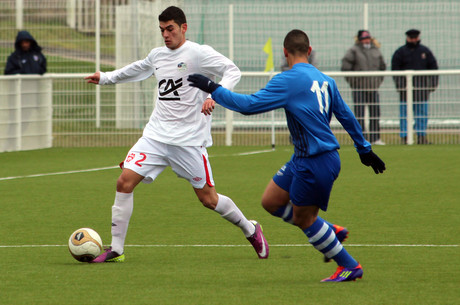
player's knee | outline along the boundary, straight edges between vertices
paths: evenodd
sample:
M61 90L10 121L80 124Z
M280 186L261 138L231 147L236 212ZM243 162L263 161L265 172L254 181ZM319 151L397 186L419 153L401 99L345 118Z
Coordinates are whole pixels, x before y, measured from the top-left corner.
M263 199L265 198L262 198L261 203L262 206L267 212L272 213L272 208L270 202L266 200Z
M269 212L270 212L270 209L272 200L271 200L270 196L267 196L266 193L264 193L261 200L261 204L264 209Z
M203 205L205 207L214 210L216 207L219 200L218 194L217 193L214 188L209 187L206 185L201 189L194 188L196 194L198 198Z
M205 207L213 210L216 208L218 201L218 197L216 193L215 195L212 193L197 193L198 197L198 198L203 205Z
M116 188L118 193L119 192L125 193L129 193L133 192L134 189L136 184L126 179L122 176L120 176L117 181Z
M216 208L218 200L218 199L217 195L216 197L209 195L202 195L204 196L199 196L199 199L201 203L202 203L204 207L214 210Z
M217 204L212 202L213 201L207 200L200 200L204 207L214 210L216 208Z
M263 197L261 201L261 204L264 209L271 214L275 213L279 208L283 206L283 204L278 202L273 201L271 198Z
M318 216L312 215L297 215L295 212L293 215L293 224L304 230L309 227L316 221L317 217Z

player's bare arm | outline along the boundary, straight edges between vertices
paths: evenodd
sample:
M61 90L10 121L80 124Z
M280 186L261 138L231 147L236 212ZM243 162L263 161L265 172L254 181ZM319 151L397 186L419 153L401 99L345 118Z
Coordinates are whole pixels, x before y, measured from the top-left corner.
M213 110L215 107L216 102L211 98L207 98L204 102L202 107L202 111L201 112L205 115L211 115Z
M87 83L99 84L100 78L100 73L99 71L91 75L84 78L86 81L87 79Z

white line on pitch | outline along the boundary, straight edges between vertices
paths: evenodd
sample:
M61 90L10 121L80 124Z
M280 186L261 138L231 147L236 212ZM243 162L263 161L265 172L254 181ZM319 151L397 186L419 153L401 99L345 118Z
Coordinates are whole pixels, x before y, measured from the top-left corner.
M221 157L240 156L244 156L258 154L267 153L275 151L274 149L266 149L268 150L263 150L246 152L230 154L224 154L212 155L212 154L208 157L212 158Z
M432 247L436 248L449 247L459 247L459 245L451 244L453 245L445 245L423 244L347 244L346 247ZM251 245L211 245L213 244L207 245L192 244L190 245L172 245L160 244L156 245L155 244L151 245L125 245L125 247L163 247L167 248L184 247L251 247ZM67 247L67 245L0 245L0 248L27 248L50 247ZM306 244L274 244L269 247L309 247L312 245Z
M20 176L4 177L0 177L0 181L19 179L28 178L32 178L50 176L59 175L74 174L79 173L90 172L106 170L118 168L120 166L112 166L108 167L96 168L79 170L67 171L50 173L46 173L27 175ZM248 152L240 153L225 155L217 155L215 156L211 155L210 157L234 156L242 156L256 154L271 152L274 150L269 149L271 150L264 150Z
M29 178L40 177L57 175L61 175L79 173L87 172L100 171L105 170L118 168L118 166L109 166L111 167L106 167L89 169L77 170L60 172L48 173L37 174L21 176L8 177L4 177L0 178L0 181L7 180L19 179L24 178Z
M249 155L258 154L272 152L274 151L274 149L270 149L268 150L264 150L249 152L241 153L235 154L239 156Z

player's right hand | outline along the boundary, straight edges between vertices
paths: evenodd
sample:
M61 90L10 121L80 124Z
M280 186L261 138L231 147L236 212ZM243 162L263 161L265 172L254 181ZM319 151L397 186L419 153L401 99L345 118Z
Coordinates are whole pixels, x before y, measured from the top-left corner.
M88 76L83 79L88 80L87 83L99 84L100 78L100 73L99 71L97 72L92 75Z
M370 152L366 153L359 154L362 163L367 166L371 166L376 174L382 173L386 169L385 164L372 150Z
M211 98L207 98L204 102L203 104L201 113L203 113L205 115L211 115L213 110L214 110L216 102Z

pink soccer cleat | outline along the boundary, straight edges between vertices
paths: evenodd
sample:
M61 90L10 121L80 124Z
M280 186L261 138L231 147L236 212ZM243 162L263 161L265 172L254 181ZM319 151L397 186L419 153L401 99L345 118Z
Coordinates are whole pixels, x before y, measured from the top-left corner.
M124 262L125 258L125 256L122 252L122 254L118 254L117 252L112 251L111 247L105 249L104 253L101 254L91 261L91 263L96 263L115 262Z
M269 254L269 246L265 238L263 233L262 228L258 222L254 220L249 220L254 224L255 228L255 233L251 236L247 238L254 248L257 254L260 259L264 259L268 258Z

